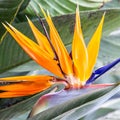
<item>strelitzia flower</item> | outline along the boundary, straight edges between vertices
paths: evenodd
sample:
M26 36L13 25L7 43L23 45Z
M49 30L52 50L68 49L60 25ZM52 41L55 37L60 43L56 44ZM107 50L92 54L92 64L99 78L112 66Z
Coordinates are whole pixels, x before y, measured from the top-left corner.
M35 107L39 104L41 104L39 108L43 108L41 107L45 101L49 101L51 99L51 95L54 99L54 95L59 94L59 95L67 92L67 94L72 92L72 98L74 92L73 91L77 89L78 90L77 94L79 94L80 90L82 91L83 88L90 87L94 87L95 85L90 84L93 82L99 77L110 69L120 61L120 59L117 60L113 62L94 71L94 68L98 54L99 50L102 31L103 24L105 15L103 14L102 18L95 32L92 37L87 46L86 45L84 41L83 33L82 32L80 18L79 14L79 10L77 7L76 12L76 14L74 32L72 44L72 48L71 53L68 53L68 52L63 43L55 27L49 14L49 13L46 14L42 8L42 11L48 24L50 32L50 35L48 35L45 29L46 35L42 34L35 26L28 17L27 19L31 29L38 43L36 43L26 36L24 35L11 25L7 23L7 25L3 24L4 26L11 35L16 41L24 50L29 56L41 66L49 71L55 75L56 76L44 75L22 76L12 77L0 78L1 83L2 82L8 82L13 84L9 84L1 86L0 85L0 90L4 91L0 93L0 98L8 98L15 97L26 96L38 93L52 86L53 84L58 83L64 84L64 88L62 92L55 92L56 90L51 91L51 93L47 94L48 95L42 97L36 104ZM110 85L108 84L99 84L101 85L96 85L96 87ZM70 94L69 96L68 98L70 98ZM60 97L56 97L59 98L60 100ZM67 98L65 99L68 100Z

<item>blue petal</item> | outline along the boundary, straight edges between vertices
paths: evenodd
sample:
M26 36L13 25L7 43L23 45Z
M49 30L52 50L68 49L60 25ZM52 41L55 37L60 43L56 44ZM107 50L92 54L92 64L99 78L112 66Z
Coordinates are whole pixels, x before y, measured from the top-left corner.
M92 73L91 77L87 80L86 84L89 84L96 80L96 79L109 70L113 67L120 62L120 58L116 60L111 63L100 68L99 68Z

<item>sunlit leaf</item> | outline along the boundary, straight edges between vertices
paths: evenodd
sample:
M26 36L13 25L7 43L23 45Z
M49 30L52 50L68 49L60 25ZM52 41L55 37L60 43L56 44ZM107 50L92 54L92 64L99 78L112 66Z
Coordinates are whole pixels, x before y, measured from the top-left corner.
M76 5L78 4L81 12L82 11L95 9L98 9L103 6L104 6L105 2L105 0L76 0L78 1L72 0L67 0L69 1L61 0L48 0L50 1L46 0L33 0L31 1L30 2L28 6L27 5L26 11L25 13L29 15L35 15L35 14L32 8L33 8L42 16L43 16L41 11L40 11L38 3L39 4L43 7L41 8L45 8L43 9L48 10L51 14L51 16L62 15L70 13L75 13ZM106 1L106 2L110 2L108 1L110 0Z

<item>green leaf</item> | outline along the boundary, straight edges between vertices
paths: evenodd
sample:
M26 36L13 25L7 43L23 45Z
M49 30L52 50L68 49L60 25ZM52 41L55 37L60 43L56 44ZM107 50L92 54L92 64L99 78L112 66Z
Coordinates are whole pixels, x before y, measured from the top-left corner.
M19 11L21 12L22 11L27 7L30 1L31 0L24 0L24 1L21 6Z
M24 1L21 6L17 15L14 22L18 23L23 22L27 21L26 20L26 16L25 18L26 14L25 16L24 12L30 1L31 0L24 0Z
M104 0L95 1L95 0L94 1L90 0L77 0L79 1L71 0L67 1L63 0L34 0L30 1L30 2L26 9L26 14L35 15L34 10L33 12L33 8L42 16L43 16L38 4L40 4L42 7L43 8L46 10L48 10L51 14L51 16L55 16L62 15L70 13L74 13L76 9L77 4L79 5L80 11L90 10L93 9L97 9L103 6L104 5L103 2Z
M29 63L28 61L31 60L23 51L15 41L7 34L4 39L1 45L0 46L0 71L1 73L10 69L18 66L28 62ZM115 29L119 28L120 26L120 10L118 9L114 9L110 10L106 10L106 14L103 32L103 39L101 42L101 51L99 56L102 58L106 58L102 55L105 54L105 56L113 56L113 58L115 58L119 56L119 44L112 44L108 42L111 42L105 39L104 38L108 37L109 33ZM73 35L74 25L74 20L75 16L71 14L71 15L62 16L58 17L54 17L53 20L60 34L63 41L68 48L71 49L70 47ZM95 30L95 29L99 22L104 11L100 10L99 11L83 12L81 12L81 18L82 26L86 43L87 43ZM24 23L15 24L13 25L32 39L34 39L34 38L31 31L29 29L28 23L24 22ZM38 20L34 21L37 27L39 27L40 31L42 31L42 29ZM32 68L30 65L31 63L27 65L27 68L31 68L29 70L36 70L35 69L35 68L33 69ZM109 49L110 46L112 48L110 49L114 49L111 55L111 51L107 50ZM20 71L22 70L22 66L19 70ZM117 37L114 37L114 41L116 38ZM104 62L105 61L101 61L99 62ZM37 66L36 63L34 66ZM38 69L40 68L38 67L36 68ZM107 45L106 46L106 47L103 46ZM25 70L24 68L23 72ZM108 61L107 59L106 62ZM99 59L97 60L99 61ZM33 65L33 61L32 64ZM26 70L28 71L28 69Z
M118 0L109 0L111 1L107 3L100 9L106 9L110 8L109 9L113 8L117 8L115 9L120 8L120 1Z
M24 0L11 0L13 1L7 0L0 0L0 40L0 42L2 38L3 40L4 35L3 35L5 32L5 30L2 24L1 23L2 22L6 22L4 21L11 22L14 20L14 19L20 7Z
M97 119L106 115L109 113L113 112L114 110L115 112L115 109L107 108L101 108L93 112L91 113L93 114L89 114L79 120L92 120L90 119L94 120L98 120Z
M118 109L119 111L120 105L120 101L119 94L118 94L114 96L116 96L114 99L114 97L100 106L101 107L97 110L92 112L93 113L88 114L84 117L83 117L79 120L98 120L98 118L102 118L100 119L102 120L103 118L106 119L104 118L109 119L111 120L112 119L112 115L114 119L114 116L111 114L115 114L113 113L117 111ZM115 115L117 115L116 113ZM119 98L116 98L117 97ZM116 117L117 119L117 116Z
M120 86L115 87L111 86L111 87L102 88L97 90L93 90L92 92L88 92L88 93L82 95L68 101L60 105L57 105L54 107L44 111L35 116L28 120L34 120L43 119L47 120L51 119L58 120L71 120L75 119L75 120L79 119L92 112L99 108L100 104L101 105L115 94L120 90Z
M100 109L99 109L95 111L90 114L89 114L83 118L81 119L84 120L92 120L90 119L94 120L98 120L96 119L101 118L100 120L102 120L103 118L106 119L104 118L111 119L112 120L112 116L113 116L113 120L115 116L117 119L117 115L116 117L117 113L114 117L112 114L118 110L119 110L120 106L120 99L118 95L120 94L117 95L118 98L113 98L108 101L101 106Z

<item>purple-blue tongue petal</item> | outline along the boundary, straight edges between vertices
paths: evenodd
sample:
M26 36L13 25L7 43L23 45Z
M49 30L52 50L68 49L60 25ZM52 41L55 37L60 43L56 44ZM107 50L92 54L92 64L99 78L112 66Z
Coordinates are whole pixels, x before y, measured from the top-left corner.
M102 75L113 67L120 62L120 58L116 60L111 63L100 68L99 68L92 73L91 77L87 80L86 84L89 84L96 80L96 79Z

